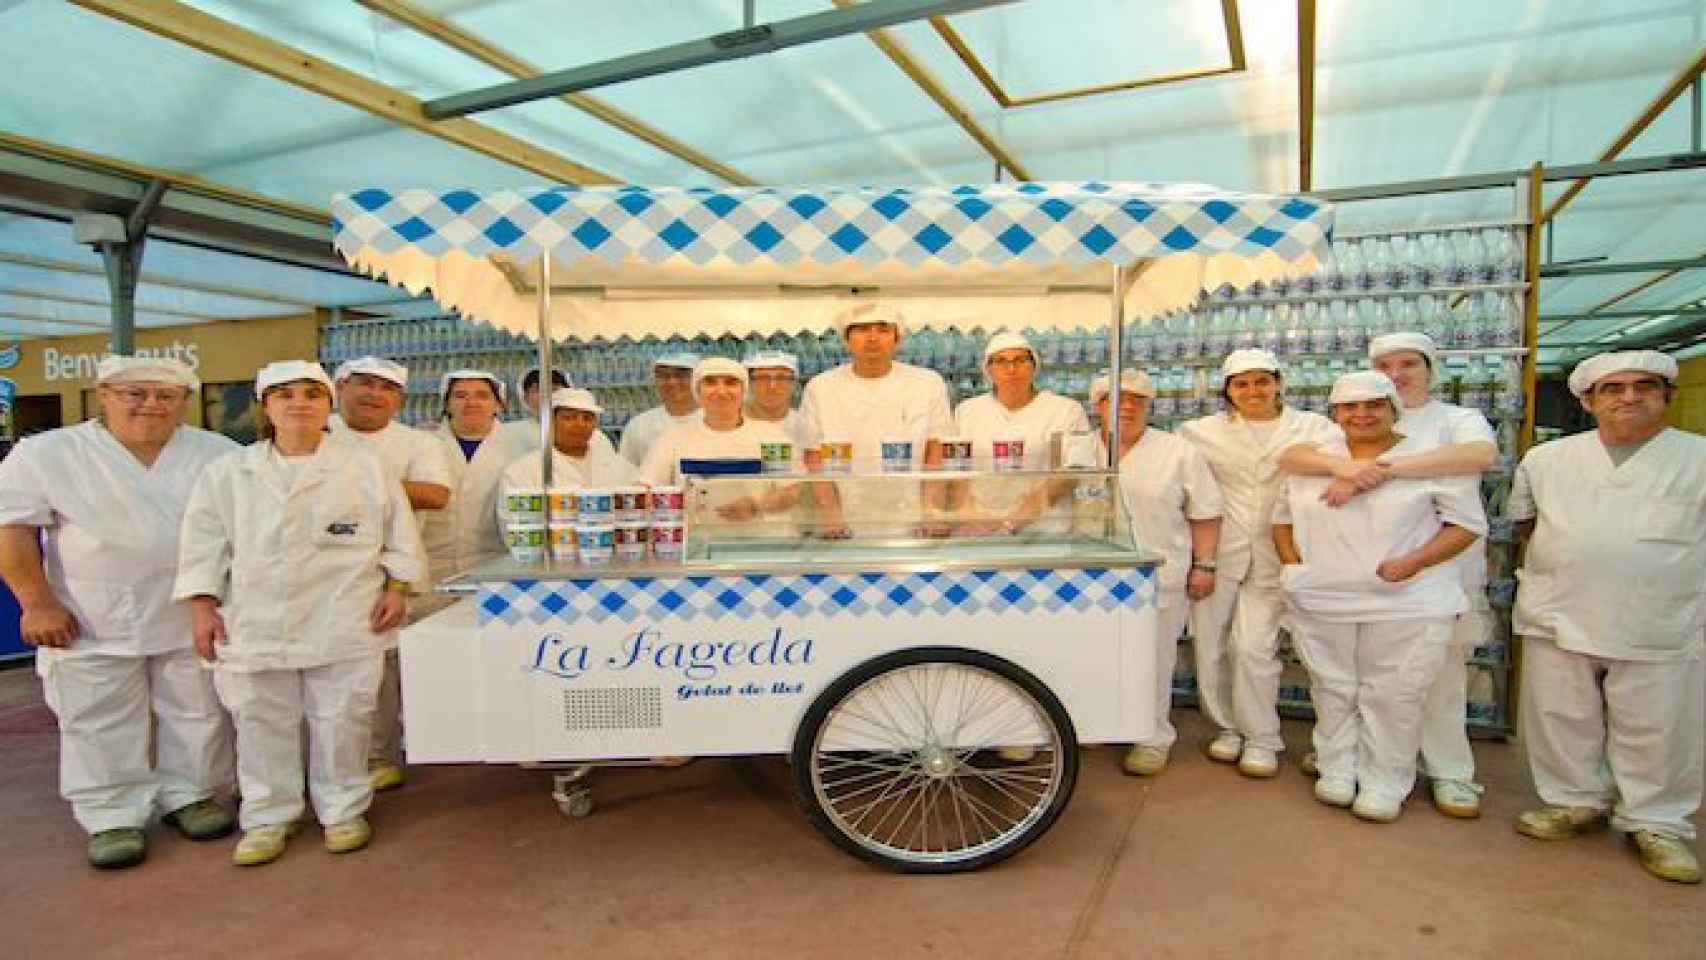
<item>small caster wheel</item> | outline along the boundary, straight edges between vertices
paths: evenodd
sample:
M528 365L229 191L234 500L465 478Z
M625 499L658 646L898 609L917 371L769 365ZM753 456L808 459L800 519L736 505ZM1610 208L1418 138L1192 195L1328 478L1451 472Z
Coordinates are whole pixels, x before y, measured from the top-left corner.
M580 819L590 816L595 808L594 798L589 790L574 791L556 802L562 815L576 819Z

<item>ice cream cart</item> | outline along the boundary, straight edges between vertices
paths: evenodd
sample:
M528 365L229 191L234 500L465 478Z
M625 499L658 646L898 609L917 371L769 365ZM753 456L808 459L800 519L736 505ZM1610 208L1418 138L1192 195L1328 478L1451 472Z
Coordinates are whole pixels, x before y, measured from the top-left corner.
M556 775L555 799L572 816L592 809L584 774L590 765L752 754L788 755L800 806L827 838L854 855L906 872L947 872L977 868L1012 855L1047 831L1071 798L1082 744L1130 742L1146 735L1154 684L1156 558L1134 541L1115 474L1103 464L1054 464L1055 469L1013 473L982 463L952 474L909 472L703 478L686 490L684 555L598 564L494 561L442 586L466 599L404 631L401 651L409 761L572 765ZM1065 329L1106 322L1112 372L1118 378L1123 320L1187 305L1204 290L1315 270L1331 236L1332 209L1311 199L1237 194L1197 185L1020 183L956 188L546 189L497 193L364 190L334 198L336 246L352 265L494 326L538 338L542 366L554 339L681 332L767 333L827 327L853 301L890 300L906 315L908 328ZM912 524L946 483L971 492L996 483L1048 490L1051 513L1021 533L992 533L972 515L932 514L928 537ZM730 486L803 504L840 499L856 537L830 538L810 508L755 527L709 509Z

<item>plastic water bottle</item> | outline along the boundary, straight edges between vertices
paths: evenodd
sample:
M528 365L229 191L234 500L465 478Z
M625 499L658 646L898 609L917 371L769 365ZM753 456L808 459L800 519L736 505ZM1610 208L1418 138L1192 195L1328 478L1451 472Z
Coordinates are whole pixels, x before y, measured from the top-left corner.
M1159 371L1156 376L1156 396L1151 400L1150 410L1153 423L1164 423L1175 418L1177 411L1177 396L1174 386L1174 371L1168 367Z
M1253 308L1246 307L1238 309L1236 324L1236 348L1241 349L1249 349L1258 347L1260 342L1259 323L1259 317Z
M1476 241L1476 234L1472 231L1455 231L1450 235L1454 264L1452 284L1460 286L1476 283L1481 253L1479 245Z
M1496 319L1494 345L1500 347L1513 347L1521 345L1525 320L1523 302L1514 292L1496 296L1496 305L1493 309Z
M1385 237L1372 237L1362 241L1366 254L1367 268L1372 282L1368 289L1393 290L1394 269L1393 253L1389 238Z
M1505 356L1495 358L1497 365L1492 385L1494 411L1508 417L1522 414L1525 407L1525 400L1520 365L1516 357Z
M1278 304L1269 304L1263 306L1260 317L1259 340L1260 346L1276 354L1286 352L1286 319L1292 311L1291 305L1282 303Z
M1388 289L1397 291L1406 290L1415 284L1415 262L1414 244L1409 237L1401 234L1390 237L1390 265L1388 269Z

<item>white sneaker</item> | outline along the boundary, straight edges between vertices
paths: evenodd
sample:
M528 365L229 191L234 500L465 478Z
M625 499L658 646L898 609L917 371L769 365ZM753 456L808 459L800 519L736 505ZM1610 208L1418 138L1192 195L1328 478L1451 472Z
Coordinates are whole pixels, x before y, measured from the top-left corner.
M1279 770L1278 752L1265 748L1246 745L1238 761L1238 772L1247 777L1265 779L1275 777Z
M1374 822L1389 823L1398 819L1402 811L1402 800L1379 797L1364 791L1357 794L1350 811L1359 818Z
M1349 778L1329 777L1322 777L1314 784L1314 795L1319 802L1334 807L1343 808L1351 806L1356 797L1356 783Z
M1211 760L1224 763L1235 763L1239 761L1243 750L1243 737L1235 731L1223 730L1210 742L1206 749L1206 753Z
M1433 780L1431 786L1432 802L1439 812L1449 817L1464 819L1480 818L1480 796L1481 788L1476 784L1459 780Z

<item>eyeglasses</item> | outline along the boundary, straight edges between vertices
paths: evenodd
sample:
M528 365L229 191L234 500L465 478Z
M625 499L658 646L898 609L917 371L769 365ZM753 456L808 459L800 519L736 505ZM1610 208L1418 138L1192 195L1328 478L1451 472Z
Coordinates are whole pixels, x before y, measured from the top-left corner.
M188 396L188 388L180 387L146 388L136 387L108 387L104 388L112 396L129 406L139 406L151 399L162 404L170 404L180 402Z
M791 375L784 374L780 375L750 375L750 381L754 386L765 385L790 385L794 383L796 378Z
M1617 382L1602 382L1594 387L1594 393L1599 396L1613 396L1631 393L1638 397L1649 397L1657 394L1664 389L1665 383L1657 378L1644 378L1633 381Z
M1008 357L998 356L991 357L986 364L991 367L999 367L1014 368L1030 366L1033 361L1029 354Z

